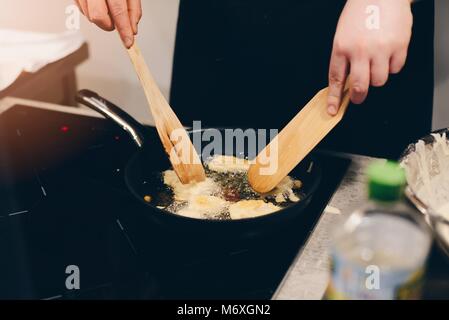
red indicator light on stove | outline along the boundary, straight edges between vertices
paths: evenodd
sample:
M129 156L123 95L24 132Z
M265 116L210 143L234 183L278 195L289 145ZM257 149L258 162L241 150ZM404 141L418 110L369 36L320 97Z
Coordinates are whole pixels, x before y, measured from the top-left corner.
M61 132L66 133L70 131L70 130L69 126L63 125L65 126L61 126L60 129Z
M117 141L121 140L120 139L120 136L116 136L113 138Z

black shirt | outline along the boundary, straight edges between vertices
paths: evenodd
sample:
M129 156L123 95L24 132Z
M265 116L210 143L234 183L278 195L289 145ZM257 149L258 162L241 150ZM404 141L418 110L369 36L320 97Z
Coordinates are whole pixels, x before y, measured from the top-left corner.
M202 120L203 127L281 128L304 106L317 91L328 85L328 69L334 34L345 0L181 0L175 54L171 98L171 103L185 125L192 125L192 120ZM320 147L341 151L387 157L397 157L407 144L431 131L433 99L433 57L434 1L424 1L413 5L414 19L413 35L406 67L399 75L390 76L388 84L382 88L371 88L367 101L359 106L351 105L341 124L327 137Z

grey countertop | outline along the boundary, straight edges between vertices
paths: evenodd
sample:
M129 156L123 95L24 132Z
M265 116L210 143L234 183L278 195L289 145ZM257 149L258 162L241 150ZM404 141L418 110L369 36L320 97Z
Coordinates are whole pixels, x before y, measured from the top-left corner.
M272 299L279 300L321 299L327 287L329 276L329 256L328 252L331 242L330 232L333 225L345 217L366 201L366 192L364 171L367 166L374 158L350 155L343 155L353 160L340 186L334 195L325 211L320 218L311 236L308 240L303 250L301 250L285 276Z

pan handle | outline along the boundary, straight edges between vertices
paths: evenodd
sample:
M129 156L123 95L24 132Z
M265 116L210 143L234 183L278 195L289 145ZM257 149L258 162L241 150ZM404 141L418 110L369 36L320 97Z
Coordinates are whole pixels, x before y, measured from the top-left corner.
M92 91L84 89L78 92L76 97L76 101L83 105L88 107L93 110L96 111L115 123L129 134L134 142L139 148L143 148L145 141L145 127L130 115L114 104Z

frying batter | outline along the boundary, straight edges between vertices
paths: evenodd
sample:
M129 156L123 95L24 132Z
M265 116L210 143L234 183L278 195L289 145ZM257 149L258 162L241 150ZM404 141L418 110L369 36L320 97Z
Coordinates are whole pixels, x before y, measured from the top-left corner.
M249 160L228 156L217 155L211 158L206 164L207 179L203 182L187 184L182 184L173 170L168 170L163 173L163 181L173 192L174 203L164 209L182 216L200 219L241 219L257 217L275 212L282 209L281 204L285 206L292 203L300 201L300 196L294 192L302 187L302 182L288 177L284 178L274 190L266 194L258 194L251 189L246 177L250 164Z

